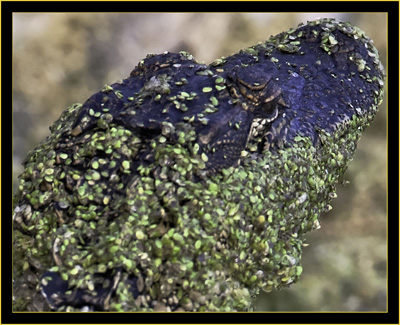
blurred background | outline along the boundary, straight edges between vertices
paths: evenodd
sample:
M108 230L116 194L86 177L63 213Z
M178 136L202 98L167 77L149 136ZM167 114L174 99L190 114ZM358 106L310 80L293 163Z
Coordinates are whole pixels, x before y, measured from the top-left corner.
M385 13L312 13L139 13L65 13L31 14L15 13L13 17L13 169L14 191L17 185L17 177L22 171L22 162L28 151L32 149L49 134L49 127L70 104L82 102L105 85L127 77L140 60L150 53L188 51L200 62L209 63L221 56L227 56L243 48L248 47L308 20L325 17L348 21L364 30L374 42L380 53L382 62L386 67L387 33L387 18ZM321 216L321 229L308 234L309 247L303 249L303 273L299 282L284 290L260 294L257 301L257 311L386 311L387 288L386 275L387 249L386 226L387 155L386 128L386 98L382 104L374 122L360 140L356 154L343 179L346 186L338 185L338 198L333 201L333 210Z

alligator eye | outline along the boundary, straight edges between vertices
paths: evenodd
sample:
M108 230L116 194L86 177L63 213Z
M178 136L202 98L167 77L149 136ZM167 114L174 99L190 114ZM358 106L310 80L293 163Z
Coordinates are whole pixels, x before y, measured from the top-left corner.
M275 102L275 100L274 99L273 103L267 103L262 106L262 117L265 118L268 123L269 123L276 119L278 115L279 111L278 107Z
M271 81L260 91L259 97L259 101L254 112L255 117L263 118L267 119L267 122L270 122L276 118L278 114L279 104L285 104L281 96L282 91L280 87Z

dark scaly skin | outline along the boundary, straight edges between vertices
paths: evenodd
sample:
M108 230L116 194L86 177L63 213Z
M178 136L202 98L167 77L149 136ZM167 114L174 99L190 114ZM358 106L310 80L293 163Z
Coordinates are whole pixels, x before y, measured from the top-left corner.
M329 204L335 193L335 184L351 159L362 131L372 121L383 96L384 72L375 47L363 32L349 24L326 19L315 21L270 38L267 42L241 51L229 57L219 59L207 66L197 63L188 53L148 55L132 72L129 78L104 88L81 105L72 105L51 128L53 134L28 155L15 201L14 216L14 310L53 310L64 311L87 310L122 311L150 310L205 311L252 310L252 297L261 289L268 291L296 282L302 272L300 264L305 233L318 227L318 216L331 208Z

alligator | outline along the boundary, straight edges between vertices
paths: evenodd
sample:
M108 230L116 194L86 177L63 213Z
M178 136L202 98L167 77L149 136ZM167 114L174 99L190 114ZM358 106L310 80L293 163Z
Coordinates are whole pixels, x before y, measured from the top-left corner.
M151 54L139 62L128 78L103 88L84 103L71 105L50 128L52 134L27 155L14 199L13 223L14 311L252 311L254 298L260 290L269 291L289 286L297 281L302 273L301 258L307 232L319 228L319 216L332 208L330 204L336 193L335 187L353 156L361 133L372 122L383 97L385 73L376 48L362 30L350 24L332 19L318 19L289 30L228 57L221 57L208 65L197 62L188 52Z

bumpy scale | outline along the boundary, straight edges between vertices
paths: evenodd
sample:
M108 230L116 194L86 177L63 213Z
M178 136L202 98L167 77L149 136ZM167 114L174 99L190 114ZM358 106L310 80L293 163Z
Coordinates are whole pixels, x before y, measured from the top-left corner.
M318 227L318 216L330 208L331 199L335 197L335 184L351 159L362 131L372 121L383 96L384 71L372 41L357 27L330 19L321 19L277 35L267 41L206 65L198 63L186 52L149 55L139 63L128 78L104 88L84 103L71 105L51 127L51 135L27 156L14 202L14 310L101 311L226 311L252 310L252 299L260 289L268 291L286 286L298 280L302 270L300 263L306 232Z

